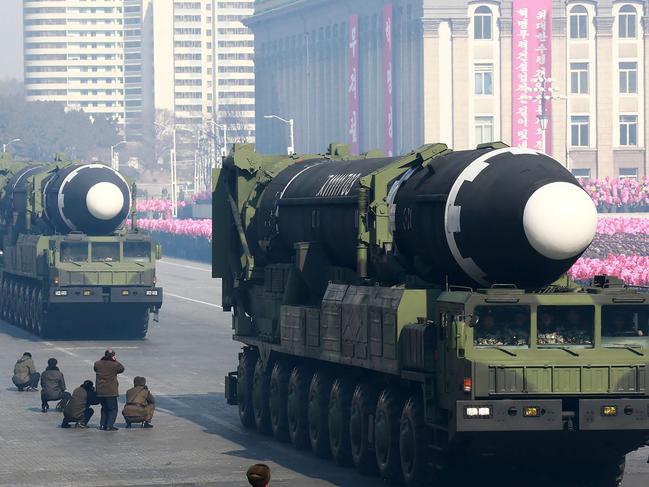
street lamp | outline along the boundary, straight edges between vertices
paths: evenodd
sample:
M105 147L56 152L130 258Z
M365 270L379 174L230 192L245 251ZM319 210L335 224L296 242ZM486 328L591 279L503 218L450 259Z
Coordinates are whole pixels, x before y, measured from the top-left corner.
M119 157L117 153L117 159L115 159L115 153L114 149L119 146L127 143L124 139L116 144L112 145L110 148L110 150L111 168L117 171L119 170Z
M208 121L213 127L217 127L222 129L223 131L223 147L221 147L221 156L226 158L227 154L227 144L228 146L227 137L227 126L224 124L219 124L217 123L213 120L208 120Z
M540 72L537 77L531 79L535 84L534 90L537 96L531 97L540 103L540 111L537 117L542 134L541 147L542 152L546 154L546 131L550 117L547 110L547 101L559 99L557 93L558 89L550 85L555 81L551 78L546 78L544 73Z
M157 122L152 122L156 125L166 130L172 130L172 147L170 150L170 161L171 183L172 218L177 218L177 176L176 145L176 128L174 127L172 128L165 125Z
M2 152L5 153L6 153L6 149L13 143L21 141L21 139L19 138L14 138L14 139L6 143L3 143L2 148Z
M295 152L294 143L294 119L285 119L276 115L264 115L264 119L271 119L275 118L288 125L290 132L290 144L287 150L288 154L291 155Z

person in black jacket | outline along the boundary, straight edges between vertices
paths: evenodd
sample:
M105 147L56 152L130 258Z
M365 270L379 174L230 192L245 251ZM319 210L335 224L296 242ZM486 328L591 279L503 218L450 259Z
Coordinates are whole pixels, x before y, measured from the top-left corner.
M41 389L42 411L44 413L48 411L49 407L48 401L60 401L60 404L65 405L70 398L70 394L66 391L66 387L64 377L57 366L58 361L54 358L50 358L46 369L41 375Z

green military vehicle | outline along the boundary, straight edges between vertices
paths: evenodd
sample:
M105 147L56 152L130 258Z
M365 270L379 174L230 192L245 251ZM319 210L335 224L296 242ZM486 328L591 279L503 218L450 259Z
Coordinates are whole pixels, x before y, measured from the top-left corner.
M134 205L130 184L116 171L100 163L86 164L59 161L51 164L16 162L3 155L0 159L0 315L2 319L43 337L56 336L65 331L73 334L87 336L89 331L106 332L129 338L144 338L148 329L150 313L157 313L162 303L162 289L156 287L155 264L161 250L148 236L139 232L134 218L128 228L123 224Z
M564 274L594 239L597 222L595 206L571 174L558 162L540 153L492 142L474 150L452 151L442 144L426 145L402 157L384 157L374 153L351 157L346 146L332 144L325 155L274 156L257 154L252 145L237 145L213 178L213 275L222 279L222 308L232 312L234 339L244 344L236 371L225 377L228 404L237 404L242 424L344 464L352 464L363 473L377 470L384 479L414 485L435 485L452 466L468 467L475 461L556 468L573 473L587 486L618 486L623 475L625 455L649 440L649 302L646 297L613 278L598 276L582 287L570 282Z

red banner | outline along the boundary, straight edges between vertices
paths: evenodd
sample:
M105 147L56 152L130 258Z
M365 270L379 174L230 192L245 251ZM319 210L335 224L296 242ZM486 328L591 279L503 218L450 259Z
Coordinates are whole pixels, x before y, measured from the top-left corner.
M544 80L551 77L552 6L552 0L514 0L513 7L512 64L513 68L512 83L513 92L512 109L512 146L524 147L551 152L551 131L549 127L546 131L544 143L539 117L542 113L542 107L545 103L545 115L549 120L551 104L549 86Z
M386 156L393 156L394 150L394 139L393 124L394 120L393 113L393 47L392 42L393 38L392 33L393 9L392 4L388 4L384 6L382 14L383 24L383 69L384 91L384 148Z
M360 151L359 144L359 108L360 110L358 81L359 73L359 44L358 21L358 14L352 14L349 19L349 34L348 57L348 129L349 141L352 153L357 155Z

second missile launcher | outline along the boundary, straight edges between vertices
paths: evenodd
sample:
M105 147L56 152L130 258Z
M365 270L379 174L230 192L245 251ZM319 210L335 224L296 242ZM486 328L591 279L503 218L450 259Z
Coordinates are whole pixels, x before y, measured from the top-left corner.
M151 312L156 314L162 303L162 289L156 287L155 262L161 251L149 237L137 231L135 220L129 229L123 226L134 204L130 185L119 173L104 165L57 161L53 164L16 162L4 156L0 161L0 271L0 314L3 319L44 337L56 335L63 330L87 335L88 329L110 330L126 337L145 337Z

